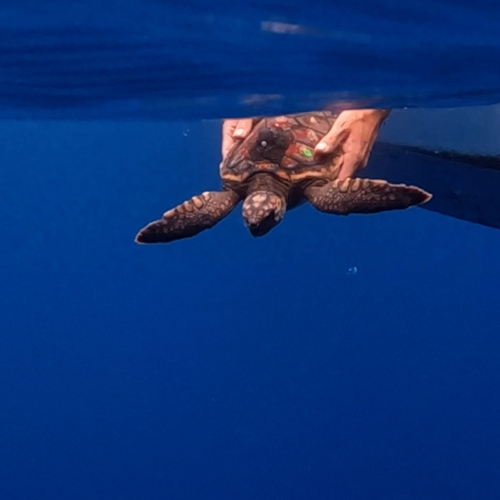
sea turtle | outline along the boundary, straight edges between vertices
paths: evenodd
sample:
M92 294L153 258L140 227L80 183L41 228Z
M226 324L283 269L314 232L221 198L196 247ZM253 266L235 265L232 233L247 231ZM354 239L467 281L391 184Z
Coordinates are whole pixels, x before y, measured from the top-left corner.
M248 137L232 149L220 166L220 176L222 180L222 190L205 192L164 213L162 218L149 224L138 233L135 241L139 243L165 243L193 236L212 227L230 213L239 202L243 200L243 217L252 236L263 236L281 221L286 211L295 207L306 201L322 212L341 215L353 213L372 213L409 207L427 202L432 195L417 187L391 183L381 180L350 178L341 180L337 179L343 156L332 154L319 159L313 154L314 146L331 128L338 115L326 111L259 119Z

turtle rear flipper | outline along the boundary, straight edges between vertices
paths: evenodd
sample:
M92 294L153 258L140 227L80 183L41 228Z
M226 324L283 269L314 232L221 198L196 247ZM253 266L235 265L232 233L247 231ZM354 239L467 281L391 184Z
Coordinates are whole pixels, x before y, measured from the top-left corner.
M306 189L304 194L308 201L317 209L323 212L342 215L346 215L350 213L374 213L391 210L402 209L425 203L431 199L432 195L417 187L400 184L392 184L382 180L377 180L353 178L349 178L342 180L334 180L322 186L311 186Z
M231 191L212 191L196 196L176 207L166 212L161 219L152 222L142 229L135 238L135 242L147 244L156 243L166 243L177 240L192 237L207 229L211 228L230 213L235 207L239 201L237 194Z

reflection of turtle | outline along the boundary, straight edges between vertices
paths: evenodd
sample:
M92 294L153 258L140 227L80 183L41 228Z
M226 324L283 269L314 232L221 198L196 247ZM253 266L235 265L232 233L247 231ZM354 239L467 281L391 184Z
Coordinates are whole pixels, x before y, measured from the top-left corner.
M374 213L387 210L402 209L428 201L431 195L419 188L377 180L348 178L343 180L337 179L343 156L328 155L318 160L312 153L317 143L332 126L337 115L326 112L311 113L270 118L264 118L257 122L251 134L231 151L221 165L222 190L205 192L166 212L161 219L151 223L140 231L136 238L137 243L162 243L194 236L204 230L212 227L230 213L239 202L243 201L243 218L253 236L262 236L281 221L287 209L291 209L306 201L320 211L333 214L346 215L350 213Z

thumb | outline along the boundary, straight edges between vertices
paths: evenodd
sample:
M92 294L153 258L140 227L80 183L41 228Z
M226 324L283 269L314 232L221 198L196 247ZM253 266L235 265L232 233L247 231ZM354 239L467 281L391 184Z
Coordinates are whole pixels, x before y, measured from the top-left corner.
M251 130L253 125L253 121L250 117L250 119L241 119L237 121L232 136L236 139L243 139L247 137Z
M224 119L222 126L222 156L224 159L234 144L233 134L238 122L237 120L231 119Z
M349 129L343 129L337 124L338 120L330 130L315 147L315 153L320 154L328 154L333 152L343 144L349 135L350 132Z

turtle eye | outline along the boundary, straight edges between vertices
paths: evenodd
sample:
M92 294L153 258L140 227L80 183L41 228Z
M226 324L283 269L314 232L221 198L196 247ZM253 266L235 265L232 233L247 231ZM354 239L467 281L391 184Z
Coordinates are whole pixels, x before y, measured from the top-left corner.
M261 145L262 147L266 147L267 145L267 141L263 140L262 142L261 140Z

